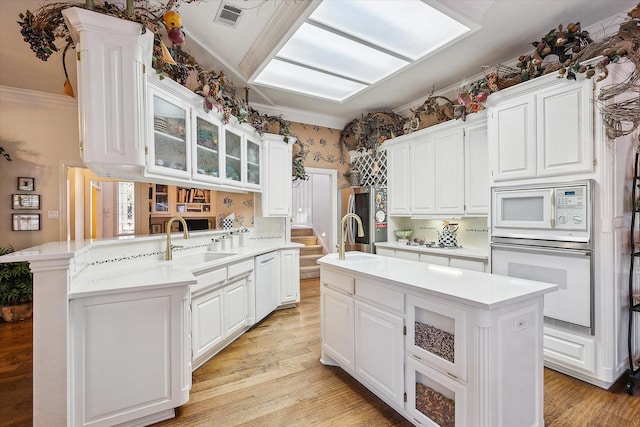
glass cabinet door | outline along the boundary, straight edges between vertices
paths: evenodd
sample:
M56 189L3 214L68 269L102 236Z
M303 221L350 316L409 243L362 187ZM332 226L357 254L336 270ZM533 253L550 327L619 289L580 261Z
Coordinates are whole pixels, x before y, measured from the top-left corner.
M257 186L259 187L261 183L260 174L260 162L261 158L260 153L260 144L251 140L247 139L247 161L246 180L246 184L251 185Z
M189 152L188 139L188 106L177 100L173 100L152 92L153 124L153 144L151 148L151 163L148 169L167 174L182 176L188 176L189 172L188 156Z
M220 124L212 120L205 119L196 114L194 123L196 140L194 156L194 178L203 178L209 180L215 180L221 178L220 161Z
M228 180L240 183L242 180L242 135L234 132L229 129L225 129L225 178Z

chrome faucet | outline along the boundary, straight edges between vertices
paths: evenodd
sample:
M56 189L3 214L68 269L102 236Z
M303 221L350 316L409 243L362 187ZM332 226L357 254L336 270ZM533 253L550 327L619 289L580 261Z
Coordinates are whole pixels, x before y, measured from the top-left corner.
M178 216L174 216L169 219L166 226L166 249L165 260L172 260L172 249L183 246L175 246L171 244L171 226L174 221L177 220L183 225L183 239L189 239L189 234L186 222L182 217Z
M357 214L353 213L349 213L344 215L342 219L340 224L339 241L338 249L339 253L339 260L345 260L345 241L344 232L346 220L349 218L354 218L358 225L358 237L364 237L364 231L361 219Z

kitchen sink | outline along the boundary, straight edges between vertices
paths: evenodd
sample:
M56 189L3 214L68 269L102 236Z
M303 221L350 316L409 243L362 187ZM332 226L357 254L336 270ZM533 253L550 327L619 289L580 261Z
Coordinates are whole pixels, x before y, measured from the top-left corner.
M230 253L208 252L202 252L200 253L192 254L188 254L178 257L174 256L173 262L174 261L181 264L190 265L194 265L201 264L218 260L231 256L236 255L236 253Z

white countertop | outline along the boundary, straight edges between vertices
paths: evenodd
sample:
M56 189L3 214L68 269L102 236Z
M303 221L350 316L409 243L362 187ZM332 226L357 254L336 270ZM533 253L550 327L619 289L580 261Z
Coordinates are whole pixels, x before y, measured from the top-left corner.
M457 257L478 259L486 261L488 260L489 248L466 248L466 247L451 249L421 246L413 246L396 242L381 242L379 243L375 243L376 247L388 248L391 249L427 253Z
M296 243L285 243L286 244L250 246L252 247L240 247L222 251L216 251L211 253L230 255L213 261L200 261L195 263L190 260L190 255L207 252L209 251L192 252L185 254L174 253L173 260L151 260L119 267L114 264L107 264L89 268L82 272L72 281L69 293L69 299L107 294L124 291L131 292L146 289L150 287L169 287L196 284L196 274L215 269L265 253L288 248L298 248L304 245Z
M347 252L345 260L339 260L337 254L329 254L318 260L319 265L342 269L349 273L372 277L413 287L421 291L426 291L440 297L485 309L493 309L529 299L558 289L558 285L454 268L358 252Z

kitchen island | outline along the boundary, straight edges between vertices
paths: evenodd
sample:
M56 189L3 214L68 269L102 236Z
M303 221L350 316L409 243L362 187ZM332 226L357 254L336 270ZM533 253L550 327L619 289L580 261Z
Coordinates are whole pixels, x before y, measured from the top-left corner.
M318 261L321 266L321 363L341 367L414 424L449 426L543 426L543 295L558 289L555 285L370 254L348 252L345 260L339 260L336 254L327 255Z

